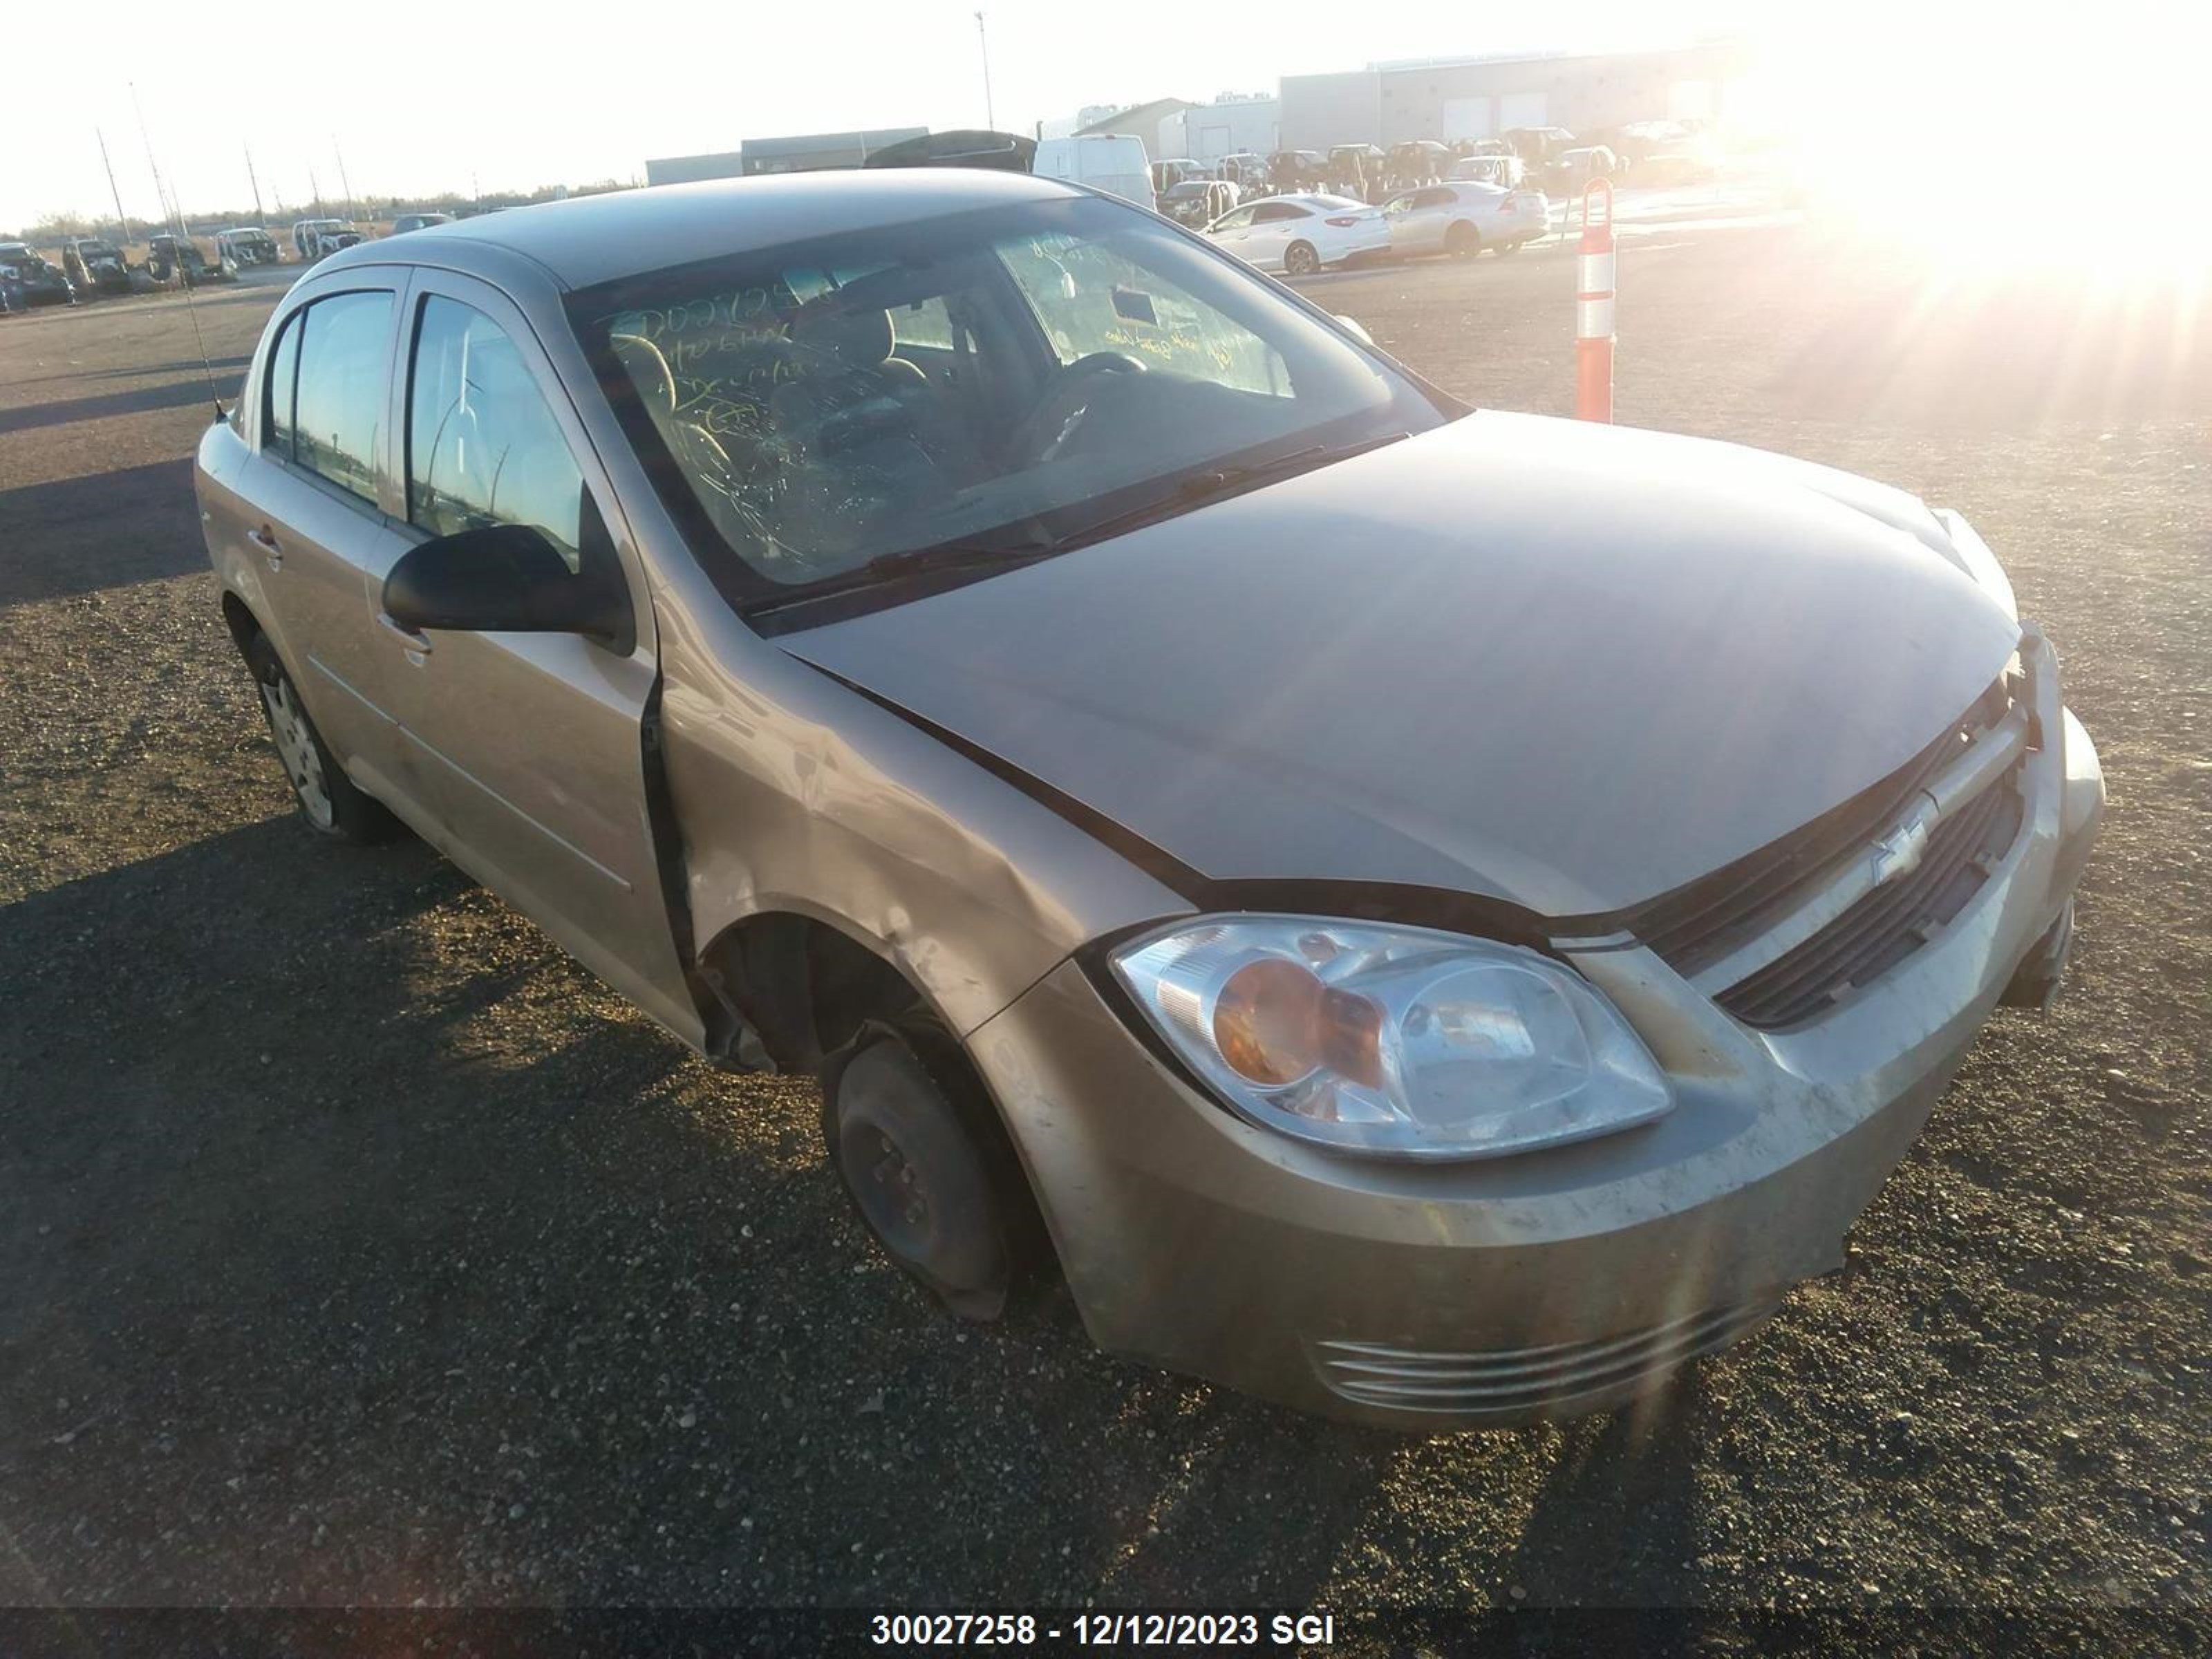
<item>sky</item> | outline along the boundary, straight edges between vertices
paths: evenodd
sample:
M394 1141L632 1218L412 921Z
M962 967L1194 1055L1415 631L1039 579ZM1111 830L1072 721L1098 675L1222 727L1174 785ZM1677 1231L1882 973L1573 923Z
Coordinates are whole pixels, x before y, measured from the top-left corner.
M744 139L872 126L967 127L988 122L974 0L840 0L835 4L491 3L491 0L312 0L271 9L231 0L11 5L1 33L10 119L0 150L0 233L54 212L112 213L96 131L104 134L125 211L146 218L158 213L148 143L188 216L250 207L246 146L271 220L308 198L526 191L544 185L641 179L647 157L735 149ZM1019 131L1091 105L1273 91L1279 76L1427 57L1666 46L1726 32L1757 34L1766 69L1746 94L1787 113L1863 185L2041 187L2045 199L2003 209L2049 233L2053 166L2072 167L2062 199L2108 208L2133 191L2142 216L2192 215L2202 65L2212 53L2212 11L2172 0L984 0L994 124Z
M345 193L339 170L363 196L507 190L641 176L647 157L735 149L744 138L872 126L979 127L987 117L974 0L842 0L836 5L494 5L483 0L392 0L258 8L231 0L108 0L107 4L13 7L5 31L10 139L0 149L0 228L13 229L52 211L112 212L94 128L104 134L126 211L151 217L158 205L131 90L135 87L154 152L186 213L251 204L245 152L249 143L264 209ZM1572 7L1384 0L1365 6L1291 0L985 0L994 109L999 126L1022 131L1085 106L1273 90L1279 76L1358 68L1371 61L1430 56L1675 44L1737 26L1759 9L1749 0L1577 0Z

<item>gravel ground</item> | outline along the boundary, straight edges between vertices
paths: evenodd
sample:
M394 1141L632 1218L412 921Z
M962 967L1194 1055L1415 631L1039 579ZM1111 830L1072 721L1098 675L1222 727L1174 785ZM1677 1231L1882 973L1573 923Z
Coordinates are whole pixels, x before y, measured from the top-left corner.
M722 1076L686 1055L497 900L411 842L366 854L323 846L296 826L216 603L190 504L188 456L207 411L187 312L173 298L0 321L0 1603L1307 1604L1435 1606L2202 1607L2212 1589L2207 1029L2212 1029L2212 350L2186 293L2135 300L2055 282L1975 293L1785 230L1655 231L1621 259L1620 417L1782 448L1887 478L1967 513L2065 655L2071 699L2102 747L2113 800L2084 891L2075 979L2051 1016L1997 1015L1912 1154L1856 1230L1848 1273L1798 1291L1773 1325L1632 1413L1521 1432L1414 1439L1319 1423L1096 1354L1062 1297L984 1332L942 1319L866 1246L818 1152L810 1085ZM1309 290L1452 391L1498 405L1563 411L1571 386L1570 262L1547 251L1318 279ZM226 393L252 349L270 294L217 294L198 313Z

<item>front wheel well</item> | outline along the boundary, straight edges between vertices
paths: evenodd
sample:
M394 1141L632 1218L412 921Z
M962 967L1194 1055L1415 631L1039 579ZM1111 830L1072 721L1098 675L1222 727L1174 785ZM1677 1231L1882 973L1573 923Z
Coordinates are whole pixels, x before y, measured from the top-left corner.
M866 1020L905 1020L927 1010L927 1000L899 969L842 931L812 917L792 912L770 912L749 917L726 928L701 957L706 980L757 1035L769 1056L782 1069L812 1072L857 1033Z
M945 1026L924 994L900 968L833 925L797 912L770 912L750 916L727 927L700 957L702 977L751 1027L769 1056L781 1070L810 1072L833 1092L845 1063L874 1041L891 1033L923 1053L946 1085L985 1104L969 1125L984 1140L993 1167L1006 1177L1007 1199L1018 1208L1019 1235L1036 1265L1058 1262L1055 1246L1024 1160L997 1100L957 1035Z

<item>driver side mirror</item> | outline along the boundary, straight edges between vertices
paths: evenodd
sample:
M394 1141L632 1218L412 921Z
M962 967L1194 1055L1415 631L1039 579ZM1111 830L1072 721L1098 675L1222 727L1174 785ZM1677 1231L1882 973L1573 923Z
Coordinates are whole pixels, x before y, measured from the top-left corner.
M583 571L574 570L550 539L535 526L494 524L434 538L412 548L393 565L383 582L382 608L392 620L415 631L520 632L580 635L623 652L635 638L627 590L617 574L586 560Z

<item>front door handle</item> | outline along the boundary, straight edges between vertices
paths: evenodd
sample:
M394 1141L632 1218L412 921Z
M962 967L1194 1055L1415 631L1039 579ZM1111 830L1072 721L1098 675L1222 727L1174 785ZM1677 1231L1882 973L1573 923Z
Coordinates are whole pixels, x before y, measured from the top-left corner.
M378 623L400 640L410 655L418 658L429 654L434 647L427 636L408 628L387 613L380 611L377 617Z
M283 552L270 526L265 523L258 529L247 532L247 538L263 550L268 567L272 572L280 570L283 563Z

